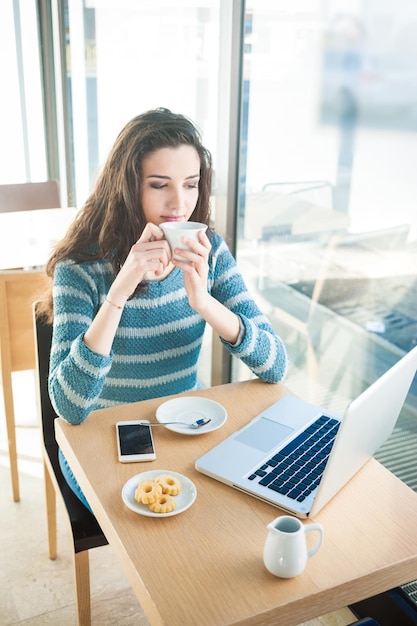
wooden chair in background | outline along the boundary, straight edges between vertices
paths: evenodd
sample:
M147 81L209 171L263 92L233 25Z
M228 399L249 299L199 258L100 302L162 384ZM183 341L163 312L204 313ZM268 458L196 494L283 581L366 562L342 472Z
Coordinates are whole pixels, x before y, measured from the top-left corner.
M4 406L11 474L13 498L16 502L20 500L15 423L15 414L13 397L12 372L35 370L36 363L33 336L32 303L39 298L39 293L45 288L47 278L43 270L2 270L0 274L0 353L1 381L3 390Z
M14 501L20 500L17 460L14 407L12 388L12 372L35 369L35 356L33 344L32 302L39 297L38 293L46 279L42 271L26 271L20 270L4 270L0 272L0 360L5 414ZM0 184L0 212L13 212L39 209L60 208L61 204L59 184L56 180L49 180L44 182L11 184ZM10 237L18 237L19 233L11 232ZM17 239L16 246L20 245Z
M60 208L61 204L59 184L56 180L49 180L44 182L11 184L6 184L0 185L0 212L10 212L28 210L54 208Z

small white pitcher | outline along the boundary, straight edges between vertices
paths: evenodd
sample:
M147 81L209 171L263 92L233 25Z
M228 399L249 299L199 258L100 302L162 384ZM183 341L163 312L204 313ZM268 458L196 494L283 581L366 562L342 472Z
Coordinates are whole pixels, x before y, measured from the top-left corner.
M323 527L317 523L304 525L298 518L287 516L280 516L267 525L268 533L264 547L263 559L266 567L273 575L285 578L294 577L303 571L309 558L313 556L318 551L322 544L324 535ZM314 546L307 551L306 533L313 531L318 532L318 538Z

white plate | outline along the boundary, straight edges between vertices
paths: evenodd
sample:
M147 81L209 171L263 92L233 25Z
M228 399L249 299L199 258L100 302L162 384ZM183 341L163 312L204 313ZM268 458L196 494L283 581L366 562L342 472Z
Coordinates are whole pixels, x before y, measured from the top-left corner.
M191 506L195 500L197 495L197 491L193 482L185 476L174 471L161 469L162 470L152 470L135 475L126 482L122 490L122 498L127 507L133 511L142 515L152 517L167 517L177 515L183 512ZM146 480L153 480L161 474L169 474L176 478L181 482L182 488L181 492L175 498L177 505L173 511L166 513L156 513L151 511L147 505L137 502L134 497L135 491L139 483Z
M196 397L182 397L169 400L160 405L156 412L156 419L161 423L171 421L185 422L190 424L198 419L207 418L211 418L211 421L206 425L198 429L194 429L189 426L181 424L170 424L165 427L175 432L187 435L199 435L213 431L221 427L225 422L227 418L227 413L224 407L220 404L207 398L194 396Z

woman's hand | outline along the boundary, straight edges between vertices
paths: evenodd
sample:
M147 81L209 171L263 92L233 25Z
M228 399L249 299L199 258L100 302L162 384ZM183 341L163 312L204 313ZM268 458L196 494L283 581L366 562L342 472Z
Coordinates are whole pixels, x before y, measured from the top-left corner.
M174 253L190 262L185 262L173 259L172 263L184 271L184 283L190 306L226 341L233 344L237 341L240 331L240 322L238 316L214 298L208 291L208 260L211 247L210 241L205 233L199 232L199 242L184 237L183 241L191 250L174 249Z
M185 237L182 242L192 250L175 249L174 253L178 256L184 257L184 261L173 259L172 263L184 271L184 286L186 290L190 306L196 311L201 313L207 305L209 298L207 287L209 266L208 261L211 245L207 235L203 232L198 232L199 242Z
M113 283L108 294L110 299L121 306L135 290L138 284L145 279L151 280L161 276L169 264L171 259L171 251L168 243L164 238L163 232L159 227L149 222L144 229L140 238L132 247L127 258L120 271Z
M157 226L149 222L138 240L132 247L126 260L111 286L106 299L84 336L83 341L90 349L99 354L109 355L126 301L142 280L155 278L162 274L170 263L171 253L168 243L163 238L163 231Z

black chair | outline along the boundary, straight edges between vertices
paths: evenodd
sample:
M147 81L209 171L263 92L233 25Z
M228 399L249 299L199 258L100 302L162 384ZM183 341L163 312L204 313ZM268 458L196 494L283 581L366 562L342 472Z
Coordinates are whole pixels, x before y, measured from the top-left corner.
M57 553L56 495L60 495L66 509L73 539L73 555L77 613L78 622L79 626L88 626L91 622L90 580L89 569L89 549L108 544L107 540L96 519L71 490L63 476L58 462L58 447L55 437L54 422L57 417L49 398L48 389L49 360L52 336L52 326L46 323L41 316L36 315L36 302L34 308L34 320L35 350L37 361L38 396L42 427L43 460L45 484L49 552L50 559L56 559Z

